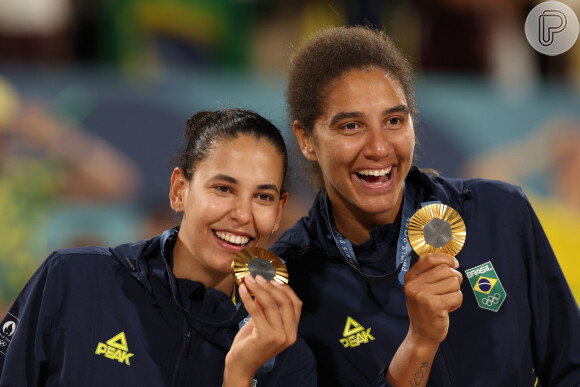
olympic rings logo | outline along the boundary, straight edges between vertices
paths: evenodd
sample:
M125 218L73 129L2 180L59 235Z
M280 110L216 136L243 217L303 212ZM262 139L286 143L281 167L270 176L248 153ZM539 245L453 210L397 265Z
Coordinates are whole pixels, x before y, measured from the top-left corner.
M501 297L499 293L495 293L493 296L489 296L485 298L482 299L482 303L487 306L497 305Z

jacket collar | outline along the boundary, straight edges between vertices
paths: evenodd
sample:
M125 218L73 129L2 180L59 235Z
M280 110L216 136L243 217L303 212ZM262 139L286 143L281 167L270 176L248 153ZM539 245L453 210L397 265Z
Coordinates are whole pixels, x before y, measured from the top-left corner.
M179 227L164 231L161 235L148 240L118 246L111 249L112 253L153 298L158 304L170 302L167 297L180 309L189 321L189 325L193 327L208 340L222 346L231 346L232 334L228 328L235 328L234 334L240 322L247 316L247 312L241 303L231 316L230 312L235 308L227 307L223 303L232 302L214 289L206 289L200 317L192 315L183 304L179 293L182 288L179 284L172 271L173 259L173 251L179 230Z
M417 206L422 202L426 202L436 200L440 201L444 204L448 205L460 212L462 212L464 201L472 198L471 190L466 186L464 179L448 178L443 178L433 174L429 174L421 171L417 167L413 166L407 175L406 182L413 185L415 192L415 205Z
M173 263L173 251L179 231L179 226L165 231L161 235L148 240L121 245L111 249L113 255L149 293L155 296L154 292L159 292L158 285L153 285L153 282L160 283L165 291L169 291L176 302L180 305L178 285L172 269Z

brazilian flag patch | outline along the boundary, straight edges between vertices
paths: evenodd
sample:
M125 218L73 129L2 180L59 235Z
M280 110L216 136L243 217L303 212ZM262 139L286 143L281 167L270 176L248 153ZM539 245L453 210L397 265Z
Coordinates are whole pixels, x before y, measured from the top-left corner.
M481 308L497 312L503 303L506 297L506 293L490 260L489 261L481 265L465 270L467 276L479 306Z

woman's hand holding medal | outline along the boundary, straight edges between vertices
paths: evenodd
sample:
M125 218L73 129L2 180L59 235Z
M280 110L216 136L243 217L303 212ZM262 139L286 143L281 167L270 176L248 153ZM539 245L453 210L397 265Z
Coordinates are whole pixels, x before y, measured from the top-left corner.
M448 206L440 204L429 204L417 211L410 220L408 230L409 243L420 258L406 273L404 279L404 289L410 324L408 334L396 353L387 371L386 378L394 384L394 380L407 380L410 375L417 385L423 385L431 368L432 362L440 344L446 338L449 328L449 314L461 306L463 298L460 288L463 278L458 270L459 263L452 254L457 254L464 244L466 235L465 226L462 219L457 212Z
M459 262L454 257L461 249L465 243L466 233L465 225L460 215L452 208L439 203L435 203L424 206L415 213L410 221L408 229L409 241L413 249L420 257L418 261L409 270L405 276L405 283L404 288L410 321L410 327L409 334L420 342L438 346L446 336L449 328L449 313L458 309L461 305L463 298L460 288L463 278L460 272L456 270L459 266Z
M404 288L410 323L409 335L413 337L416 342L434 346L438 346L446 336L449 328L449 313L460 308L463 298L460 288L463 279L461 273L457 271L459 263L453 256L443 253L430 253L421 257L416 264L411 267L405 276L405 283Z
M243 254L239 253L232 265L236 279L239 284L239 295L246 309L251 317L240 330L236 336L226 358L226 366L224 374L224 387L239 386L247 386L246 381L250 381L262 365L282 351L296 342L298 325L301 313L302 303L291 288L285 284L287 277L283 263L278 257L266 250L255 252L263 256L255 256L251 259L245 259ZM252 270L252 261L257 259L260 263L259 268L265 271L260 274ZM266 267L264 260L272 262L272 267ZM268 275L273 267L277 268L273 276ZM247 274L240 278L239 273L245 269ZM278 280L272 277L284 277L285 281Z

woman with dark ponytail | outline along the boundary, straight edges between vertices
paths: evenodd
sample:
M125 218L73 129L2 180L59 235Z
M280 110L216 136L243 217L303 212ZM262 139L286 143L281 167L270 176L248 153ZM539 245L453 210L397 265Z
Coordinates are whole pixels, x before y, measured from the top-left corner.
M164 386L316 386L315 364L309 348L296 335L302 304L290 287L249 274L238 288L230 268L235 255L246 248L263 246L271 234L278 229L282 212L288 198L284 183L288 163L285 144L278 129L255 112L239 109L227 109L213 112L200 112L189 118L185 135L186 147L176 155L169 192L170 206L180 217L180 225L152 239L110 248L88 247L56 251L45 261L26 286L1 324L0 385L64 385L85 386L98 384Z

